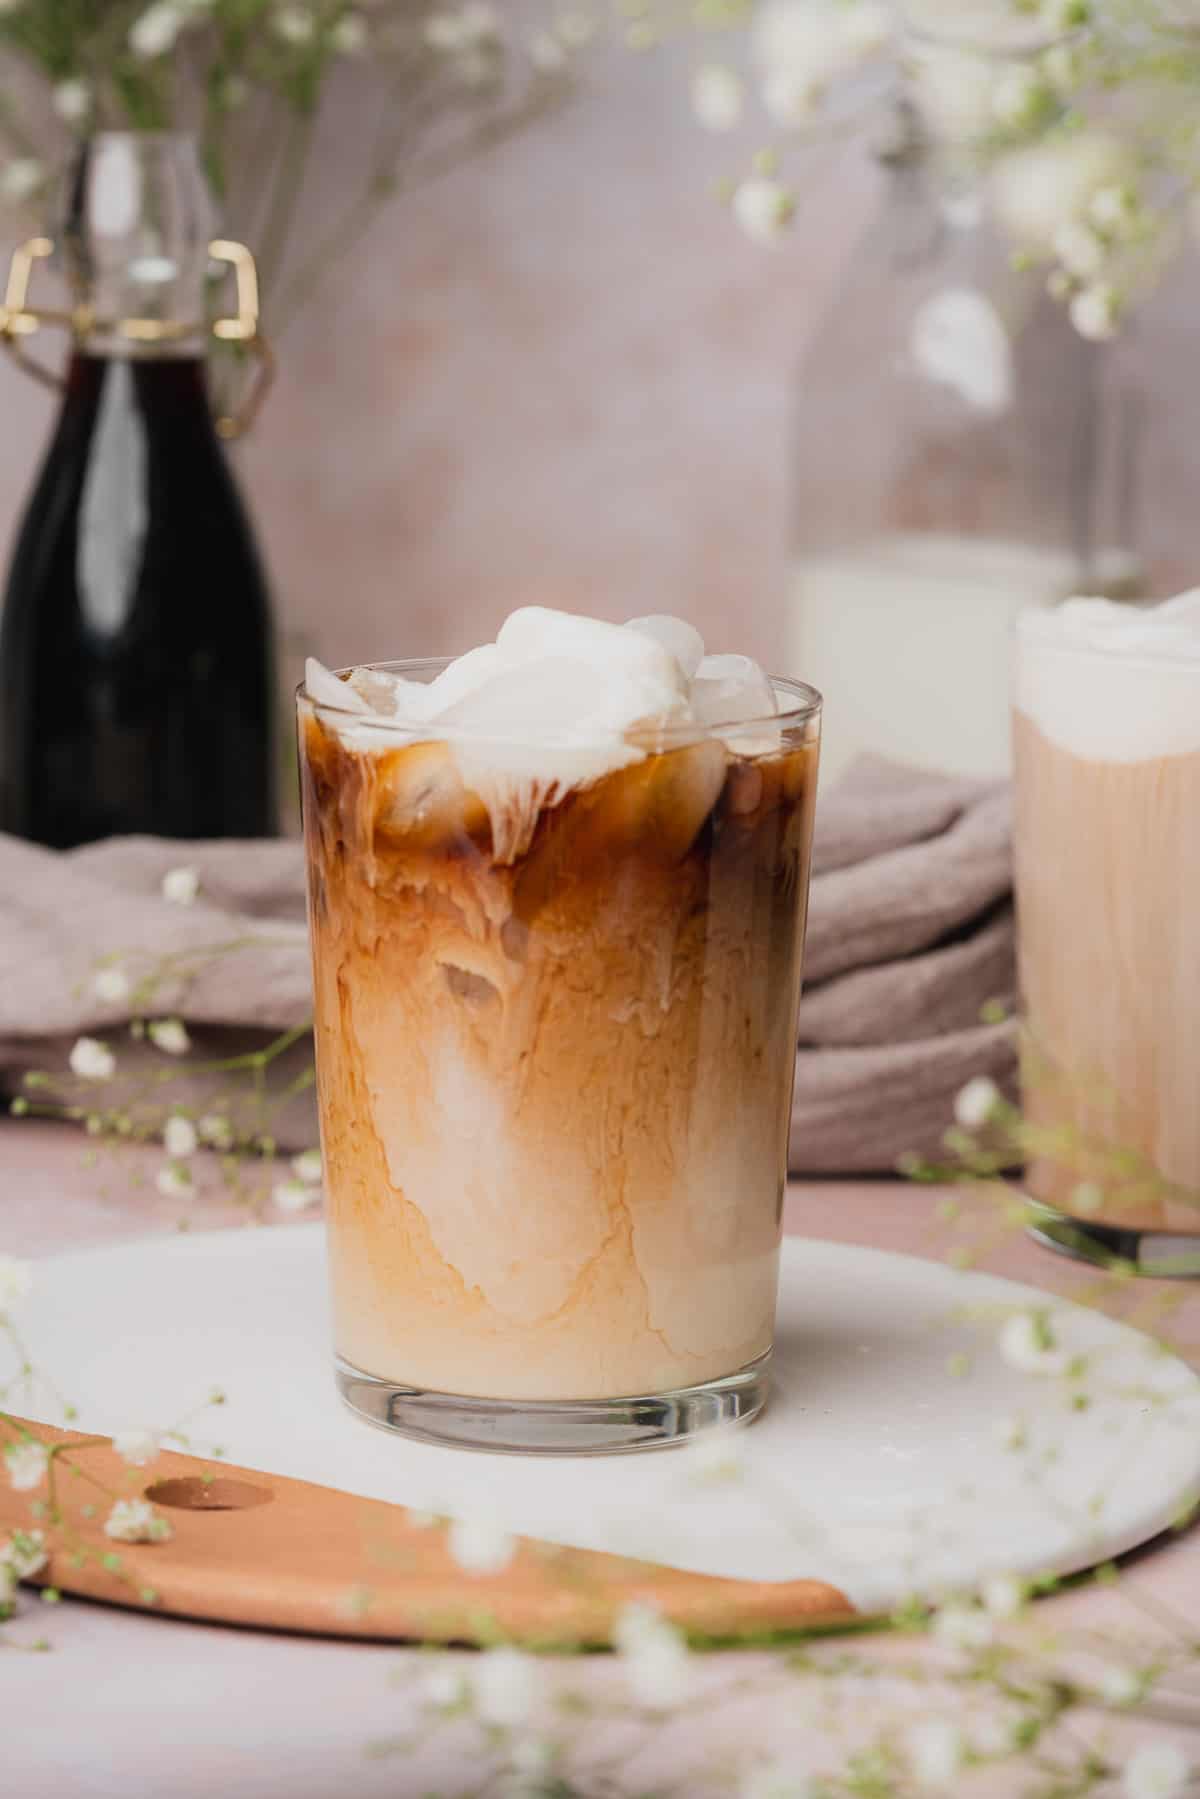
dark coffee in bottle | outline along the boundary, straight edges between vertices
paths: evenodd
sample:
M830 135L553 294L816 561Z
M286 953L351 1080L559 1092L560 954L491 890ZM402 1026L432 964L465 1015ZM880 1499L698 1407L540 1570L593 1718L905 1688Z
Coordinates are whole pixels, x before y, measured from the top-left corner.
M0 624L0 829L63 848L120 832L185 838L270 835L276 828L275 682L268 594L250 526L213 423L205 380L204 271L208 260L205 208L181 206L184 178L202 180L184 144L168 135L127 147L121 134L102 134L114 141L94 152L73 197L77 217L69 268L106 326L76 340L55 433L17 538ZM121 313L167 321L141 341L121 333ZM172 195L174 214L145 205L157 187ZM176 331L169 318L180 313L195 326Z

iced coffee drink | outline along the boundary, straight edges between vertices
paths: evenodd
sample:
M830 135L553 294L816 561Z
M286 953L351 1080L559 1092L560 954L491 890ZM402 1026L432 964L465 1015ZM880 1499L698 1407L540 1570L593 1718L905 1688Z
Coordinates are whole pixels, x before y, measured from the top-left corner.
M1025 1112L1038 1137L1027 1184L1035 1197L1066 1217L1064 1225L1047 1219L1048 1234L1062 1247L1120 1254L1151 1272L1200 1272L1200 1199L1200 788L1200 592L1138 610L1103 600L1074 600L1053 611L1023 614L1018 629L1015 728L1015 831L1020 971L1027 1030L1023 1075Z
M317 1059L339 1382L350 1403L379 1422L439 1440L556 1451L630 1448L752 1413L763 1403L771 1344L817 763L819 696L799 684L768 681L746 657L710 656L691 627L669 618L616 626L530 607L512 615L494 641L451 663L362 668L340 678L313 664L298 702L315 986Z

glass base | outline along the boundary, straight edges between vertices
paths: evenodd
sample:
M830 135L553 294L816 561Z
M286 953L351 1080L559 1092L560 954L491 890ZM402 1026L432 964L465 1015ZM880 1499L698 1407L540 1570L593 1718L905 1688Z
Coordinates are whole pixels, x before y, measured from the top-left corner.
M1032 1201L1030 1235L1038 1242L1056 1252L1093 1265L1111 1267L1115 1262L1144 1277L1200 1279L1200 1236L1097 1223L1062 1214L1051 1208Z
M366 1373L338 1358L334 1366L339 1393L349 1408L372 1424L421 1441L493 1452L550 1455L585 1455L623 1453L675 1445L714 1427L748 1422L762 1410L768 1394L771 1351L733 1374L698 1385L661 1394L573 1401L501 1400L459 1396L402 1386Z

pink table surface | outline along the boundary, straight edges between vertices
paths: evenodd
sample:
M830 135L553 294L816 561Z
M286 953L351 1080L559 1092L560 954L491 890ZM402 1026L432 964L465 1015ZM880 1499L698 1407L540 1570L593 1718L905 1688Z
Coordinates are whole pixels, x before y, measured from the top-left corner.
M342 1788L357 1796L454 1795L474 1789L474 1726L445 1731L415 1751L376 1754L378 1744L402 1736L420 1715L428 1658L420 1652L186 1624L68 1599L53 1609L29 1601L0 1637L16 1648L48 1637L49 1654L9 1653L0 1658L0 1760L4 1791L24 1799L191 1799L218 1793L251 1799L325 1799ZM684 1714L665 1723L641 1721L627 1706L620 1669L607 1657L551 1666L548 1681L585 1697L598 1713L576 1731L585 1766L579 1792L700 1794L736 1791L722 1771L750 1744L816 1768L836 1766L840 1755L830 1737L833 1690L824 1680L809 1711L797 1681L779 1682L766 1657L744 1653L699 1657L695 1694ZM30 1257L177 1228L182 1206L129 1181L141 1151L118 1163L85 1168L83 1138L66 1127L8 1120L0 1125L0 1252ZM936 1211L946 1194L882 1180L796 1183L790 1188L784 1224L794 1233L942 1257L951 1239ZM1130 1596L1150 1606L1159 1598L1192 1619L1200 1618L1200 1535L1193 1531L1133 1557L1117 1593L1089 1587L1042 1601L1035 1609L1038 1630L1128 1628ZM988 1215L973 1200L965 1205L972 1241L986 1243L976 1265L1063 1294L1083 1291L1089 1276L1006 1229L988 1235ZM1172 1724L1119 1721L1115 1729L1098 1717L1095 1728L1121 1749L1145 1734L1165 1735L1200 1757L1200 1742ZM921 1655L936 1669L938 1650L924 1641L891 1637L850 1644L881 1664ZM214 1228L243 1216L202 1179L200 1196L187 1208L192 1228ZM1171 1335L1200 1361L1200 1286L1173 1320ZM869 1717L872 1687L852 1672L838 1678L842 1700ZM969 1790L1012 1799L1024 1790L1024 1779L1009 1771Z

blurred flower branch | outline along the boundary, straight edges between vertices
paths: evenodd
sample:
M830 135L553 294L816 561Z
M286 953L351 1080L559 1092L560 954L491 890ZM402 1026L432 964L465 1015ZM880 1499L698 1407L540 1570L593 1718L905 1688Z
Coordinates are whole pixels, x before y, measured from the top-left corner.
M0 0L0 183L0 205L27 228L43 226L49 187L74 138L102 129L194 130L227 228L245 238L257 254L270 328L277 334L308 301L331 264L353 247L388 200L498 144L558 104L569 88L567 33L522 28L520 7L505 17L485 0L371 0L360 7L333 0L288 5L280 0L143 0ZM313 203L320 162L317 146L339 92L352 97L355 133L360 140L354 195Z
M966 206L988 204L1009 239L1014 264L1041 277L1084 337L1109 338L1195 232L1200 193L1200 14L1170 0L903 0L893 8L875 0L712 0L684 7L675 0L639 0L623 29L628 46L647 51L678 36L698 33L702 48L692 70L692 108L704 129L728 134L746 125L758 140L723 189L738 223L756 241L774 245L803 217L803 156L815 146L851 132L871 135L884 157L910 154L917 144L937 155L960 223Z

